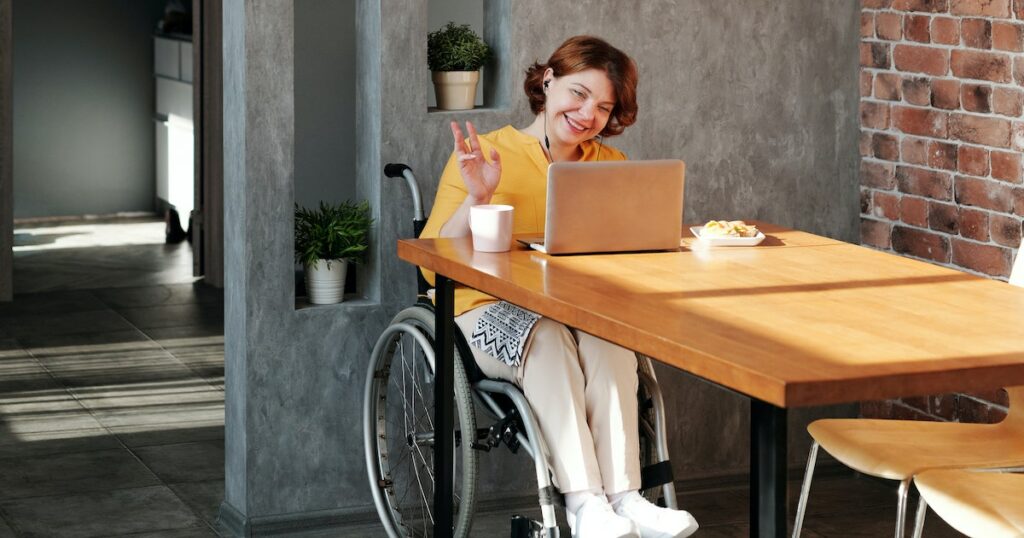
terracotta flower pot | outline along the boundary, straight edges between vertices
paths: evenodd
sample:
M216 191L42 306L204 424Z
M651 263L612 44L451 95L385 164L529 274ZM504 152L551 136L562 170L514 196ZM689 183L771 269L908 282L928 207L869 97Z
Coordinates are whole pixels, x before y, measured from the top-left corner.
M435 71L431 73L435 90L435 94L438 108L446 110L466 110L474 108L476 94L476 90L480 75L480 71Z

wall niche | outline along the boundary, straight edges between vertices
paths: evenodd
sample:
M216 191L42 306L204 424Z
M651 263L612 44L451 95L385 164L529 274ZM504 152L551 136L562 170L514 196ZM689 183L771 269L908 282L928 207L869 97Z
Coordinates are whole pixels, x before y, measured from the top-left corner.
M502 75L505 70L505 52L508 48L506 44L508 31L504 28L509 22L508 18L500 15L507 11L507 0L429 0L427 8L427 33L433 32L452 22L459 25L466 24L484 40L492 49L492 60L481 69L480 81L476 91L475 108L471 110L451 111L438 109L431 74L428 68L424 70L423 79L428 88L428 111L432 113L463 113L477 111L502 110L508 106L507 92L500 91ZM424 35L424 47L427 41Z
M356 19L356 0L303 0L294 4L295 33L294 88L295 95L294 202L306 208L317 208L321 200L333 205L349 199L357 202L356 169ZM349 263L345 295L346 302L366 296L357 287L356 273L363 267ZM296 308L308 306L302 267L296 263Z

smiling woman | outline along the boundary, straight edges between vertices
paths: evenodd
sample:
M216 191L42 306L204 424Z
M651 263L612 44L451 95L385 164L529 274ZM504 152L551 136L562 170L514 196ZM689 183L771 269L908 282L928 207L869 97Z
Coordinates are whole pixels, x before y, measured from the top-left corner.
M656 507L639 494L640 480L636 355L629 350L468 288L455 290L455 322L471 344L474 359L486 377L511 381L520 387L536 414L541 436L548 441L549 461L557 487L565 496L568 519L575 537L684 537L696 531L697 523L688 512ZM617 135L636 121L637 68L632 58L603 40L592 36L577 36L566 40L544 64L534 64L527 70L524 89L536 118L522 130L510 126L479 136L471 122L466 124L468 140L456 122L450 123L454 149L441 178L433 208L421 237L468 237L468 214L472 205L505 204L513 207L513 233L542 233L545 227L547 167L551 162L625 160L625 153L604 144L603 137Z

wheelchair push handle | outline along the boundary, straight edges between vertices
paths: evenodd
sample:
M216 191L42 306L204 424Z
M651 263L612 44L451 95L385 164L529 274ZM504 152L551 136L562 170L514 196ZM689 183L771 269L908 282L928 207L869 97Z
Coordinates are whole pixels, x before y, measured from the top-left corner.
M422 200L418 184L410 167L403 163L389 163L384 166L384 173L387 178L404 178L413 200L414 217L413 220L413 229L414 237L420 236L426 224L426 220L423 208ZM416 269L418 295L425 297L431 286L425 279L422 273Z
M406 165L402 163L387 163L384 168L384 173L387 177L392 178L398 178L403 177L404 170L409 170L411 173L411 168Z
M412 196L414 209L414 223L425 223L425 220L422 201L419 188L414 175L410 167L402 163L387 163L384 168L384 173L387 178L404 178ZM421 230L416 230L417 236ZM423 226L421 224L417 227Z

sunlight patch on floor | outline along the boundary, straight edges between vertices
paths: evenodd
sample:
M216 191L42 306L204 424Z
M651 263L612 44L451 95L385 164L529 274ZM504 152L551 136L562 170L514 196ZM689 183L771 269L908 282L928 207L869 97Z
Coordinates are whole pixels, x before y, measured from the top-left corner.
M165 240L165 225L163 221L156 220L143 222L95 223L82 223L14 228L14 252L19 252L105 246L141 245L163 244Z

